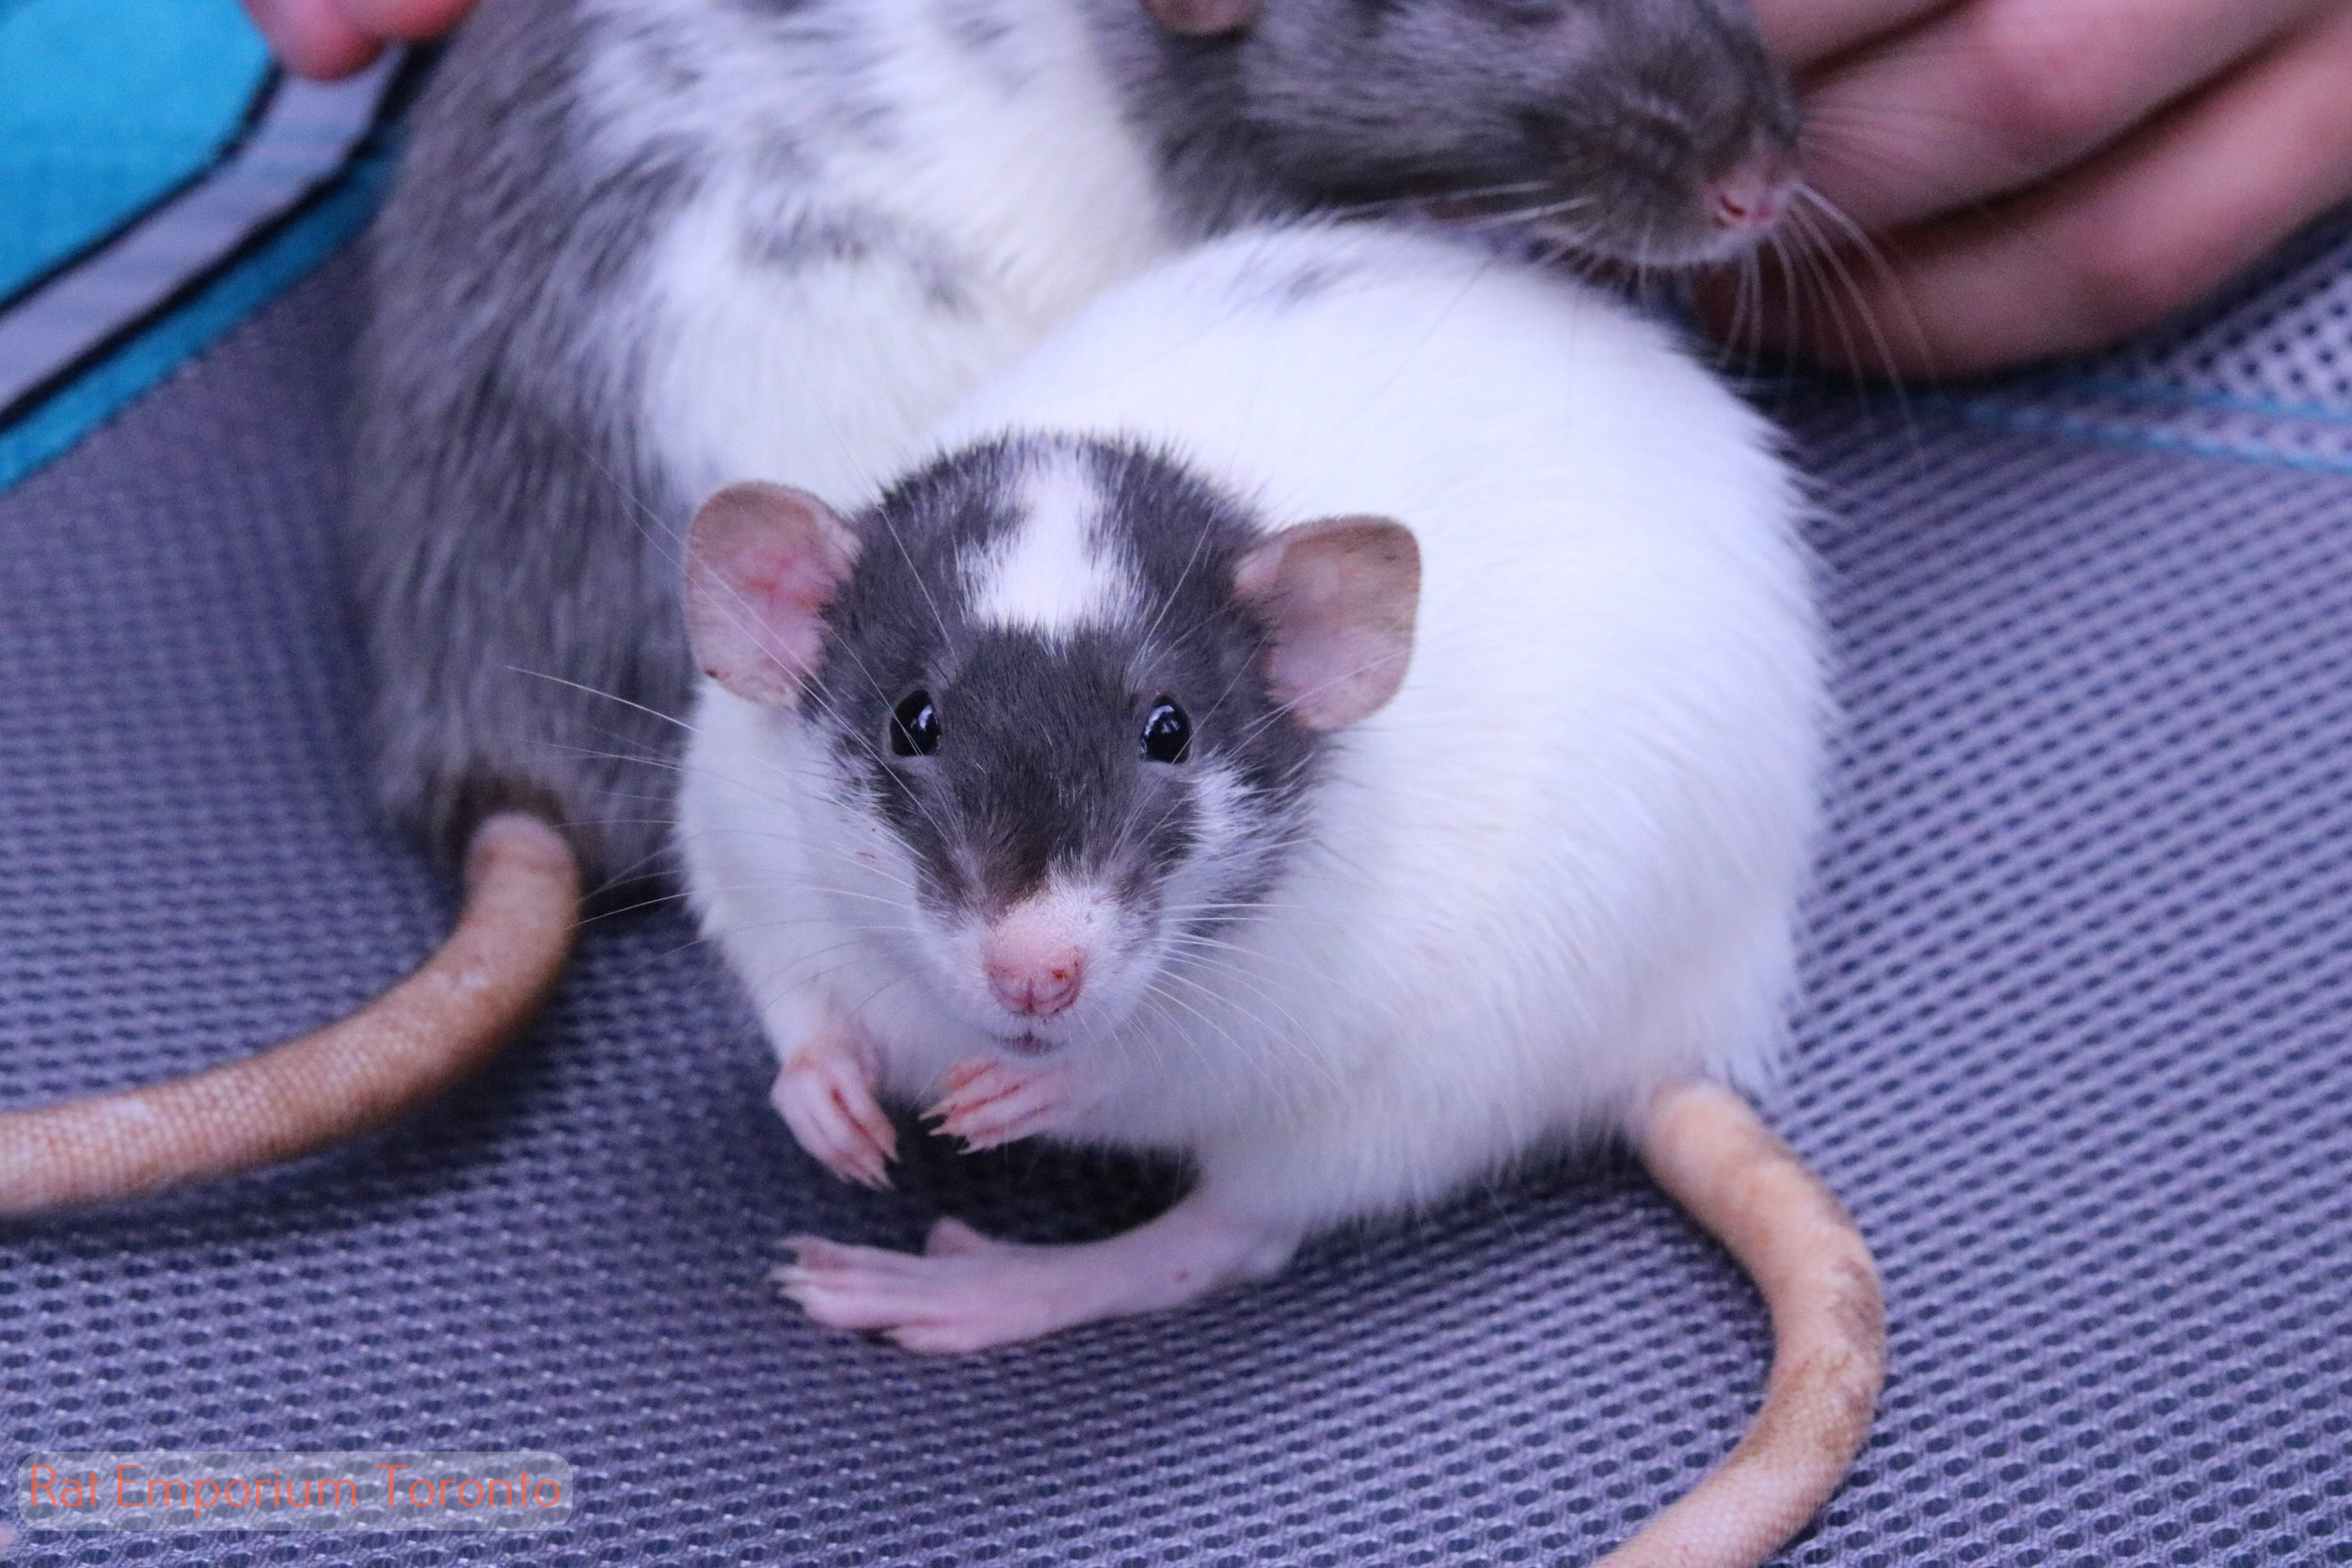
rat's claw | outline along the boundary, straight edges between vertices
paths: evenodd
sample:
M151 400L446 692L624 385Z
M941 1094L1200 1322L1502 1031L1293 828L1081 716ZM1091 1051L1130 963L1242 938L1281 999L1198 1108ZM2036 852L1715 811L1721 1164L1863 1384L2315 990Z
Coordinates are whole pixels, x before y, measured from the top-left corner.
M803 1148L843 1179L875 1188L889 1188L887 1164L896 1157L896 1132L874 1097L870 1076L860 1054L847 1042L829 1037L802 1049L780 1069L771 1098Z
M946 1094L924 1115L941 1132L962 1139L969 1150L981 1150L1067 1126L1075 1103L1071 1069L1061 1063L1022 1069L991 1057L970 1057L956 1065L945 1078Z

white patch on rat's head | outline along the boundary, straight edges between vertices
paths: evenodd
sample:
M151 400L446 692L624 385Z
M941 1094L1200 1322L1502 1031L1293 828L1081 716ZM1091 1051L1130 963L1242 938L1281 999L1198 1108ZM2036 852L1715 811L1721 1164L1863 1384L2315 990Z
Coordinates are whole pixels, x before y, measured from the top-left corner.
M1055 634L1089 623L1100 624L1131 611L1138 597L1117 544L1104 526L1105 502L1086 463L1074 452L1053 449L1042 454L1025 479L1018 521L980 558L965 568L970 617L977 623Z

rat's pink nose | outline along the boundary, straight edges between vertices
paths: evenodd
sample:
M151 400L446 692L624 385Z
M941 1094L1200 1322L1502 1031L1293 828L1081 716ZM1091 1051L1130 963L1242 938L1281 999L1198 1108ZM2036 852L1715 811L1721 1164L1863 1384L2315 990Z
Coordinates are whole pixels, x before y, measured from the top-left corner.
M1067 1010L1078 998L1083 985L1084 957L1075 947L1047 952L1009 951L1001 947L992 953L985 967L993 996L1009 1012L1048 1018Z
M1731 235L1761 234L1774 226L1785 213L1794 187L1794 176L1772 160L1754 158L1708 185L1705 196L1708 216L1717 229Z

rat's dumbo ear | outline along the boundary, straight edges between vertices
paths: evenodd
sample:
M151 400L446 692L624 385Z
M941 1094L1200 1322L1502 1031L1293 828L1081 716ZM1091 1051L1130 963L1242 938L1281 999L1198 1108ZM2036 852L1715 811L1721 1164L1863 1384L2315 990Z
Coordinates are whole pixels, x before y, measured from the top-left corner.
M1270 634L1263 668L1273 695L1311 729L1328 732L1377 712L1397 692L1409 663L1420 584L1418 543L1404 524L1380 516L1344 516L1309 522L1275 534L1241 558L1234 574L1235 595L1257 613Z
M1255 24L1263 14L1265 0L1143 0L1146 10L1164 30L1178 35L1207 37L1239 32Z
M743 483L720 490L698 510L687 533L686 619L695 657L704 671L735 695L768 705L795 705L820 663L823 638L822 612L855 562L857 538L828 506L805 491L766 483Z

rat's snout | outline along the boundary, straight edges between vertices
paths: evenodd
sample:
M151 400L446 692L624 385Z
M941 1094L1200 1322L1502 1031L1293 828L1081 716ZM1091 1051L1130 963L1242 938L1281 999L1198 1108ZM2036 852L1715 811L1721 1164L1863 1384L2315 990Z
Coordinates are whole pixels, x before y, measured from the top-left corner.
M1073 948L1044 955L1023 955L1015 958L993 951L986 966L993 995L1009 1012L1050 1018L1068 1009L1076 1001L1083 986L1084 956Z
M1032 899L1009 910L989 934L983 953L983 966L993 997L1009 1013L1048 1019L1068 1010L1078 999L1085 980L1086 954L1081 933L1062 900Z
M1729 172L1707 182L1701 197L1705 218L1724 240L1744 243L1758 239L1772 229L1789 209L1799 181L1792 161L1775 150L1758 150L1743 160Z

